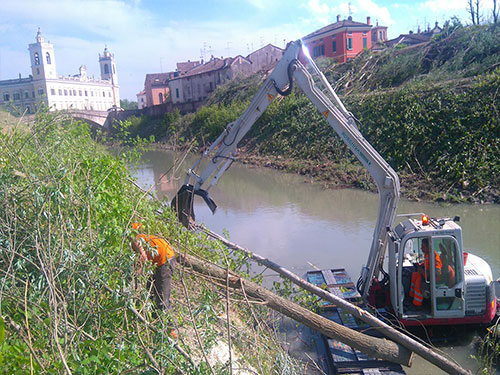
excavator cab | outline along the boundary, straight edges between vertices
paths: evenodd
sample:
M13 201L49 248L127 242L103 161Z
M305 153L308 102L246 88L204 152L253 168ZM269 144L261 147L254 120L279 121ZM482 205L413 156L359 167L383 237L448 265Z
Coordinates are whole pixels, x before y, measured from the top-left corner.
M464 317L463 268L460 248L456 238L452 235L422 233L415 232L403 239L402 246L401 280L403 295L403 315L410 317L421 316L436 318L446 317L460 318Z
M401 222L391 231L388 249L391 303L394 312L405 326L460 324L488 324L493 320L496 310L496 300L491 269L483 259L463 251L462 242L462 230L457 222L459 218L445 218L439 219L429 218L424 214L407 214L408 219ZM411 218L417 215L422 215L421 219Z

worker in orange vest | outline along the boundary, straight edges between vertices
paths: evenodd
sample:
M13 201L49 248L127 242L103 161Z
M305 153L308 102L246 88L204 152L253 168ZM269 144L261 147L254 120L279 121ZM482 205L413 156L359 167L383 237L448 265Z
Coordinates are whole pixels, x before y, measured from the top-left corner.
M423 303L423 299L422 280L425 276L425 279L429 280L429 270L430 266L429 259L429 241L426 237L422 241L421 249L424 254L424 260L423 264L419 264L416 272L412 273L411 283L409 295L413 298L413 304L418 307L421 307ZM435 258L436 282L439 282L441 280L442 268L442 263L440 258L438 254L434 250Z
M150 289L156 304L157 308L163 311L170 308L170 300L172 276L176 263L175 254L169 243L163 239L155 236L142 233L142 224L138 223L133 223L132 228L139 232L136 237L131 239L131 246L133 250L139 254L139 261L142 265L146 260L150 260L155 267L154 272L148 283L148 289Z

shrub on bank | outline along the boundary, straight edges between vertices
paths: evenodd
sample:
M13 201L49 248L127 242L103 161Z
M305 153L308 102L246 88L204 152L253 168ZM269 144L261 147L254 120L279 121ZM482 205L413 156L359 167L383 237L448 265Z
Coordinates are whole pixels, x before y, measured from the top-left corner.
M171 211L160 202L150 199L130 182L126 166L138 156L135 150L117 152L118 157L112 156L91 138L87 127L59 114L40 113L31 125L2 127L0 134L0 268L0 357L3 372L10 374L41 373L105 374L122 373L178 373L207 374L211 371L204 357L218 342L227 341L224 296L209 281L179 268L175 275L172 300L173 311L156 319L146 286L147 272L137 275L134 265L136 258L129 247L127 237L132 220L141 220L147 231L167 238L176 248L228 266L233 270L248 274L249 264L244 257L229 257L227 250L217 243L179 228ZM232 346L240 356L238 366L254 368L258 373L282 373L285 369L294 372L294 364L280 348L279 343L262 322L269 318L264 308L250 306L242 297L232 294ZM211 364L215 373L228 373L228 363ZM180 335L177 344L167 336L173 326ZM258 320L249 322L248 315Z

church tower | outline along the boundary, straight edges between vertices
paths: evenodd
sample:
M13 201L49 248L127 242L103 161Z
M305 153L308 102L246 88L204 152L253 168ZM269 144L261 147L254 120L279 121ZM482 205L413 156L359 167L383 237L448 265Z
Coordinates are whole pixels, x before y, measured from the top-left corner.
M108 80L113 85L118 85L118 80L116 71L116 67L114 58L114 54L110 53L106 46L103 53L103 55L99 54L99 59L101 75L101 80Z
M114 105L120 107L120 101L118 81L115 62L114 58L114 54L110 53L106 46L103 53L103 55L99 54L99 59L101 75L101 80L107 80L112 85L113 101Z
M53 45L48 42L45 42L40 30L39 28L36 37L36 43L29 44L29 50L31 62L32 74L34 80L47 79L57 79L56 66Z

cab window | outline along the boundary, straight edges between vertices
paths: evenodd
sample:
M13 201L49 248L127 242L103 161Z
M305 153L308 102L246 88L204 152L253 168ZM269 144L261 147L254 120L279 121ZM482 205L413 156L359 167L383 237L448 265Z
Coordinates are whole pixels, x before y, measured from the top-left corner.
M461 268L459 252L454 239L450 237L433 238L433 248L440 258L442 270L441 268L442 275L441 279L437 282L437 286L447 286L449 289L461 281L461 272L457 272Z

